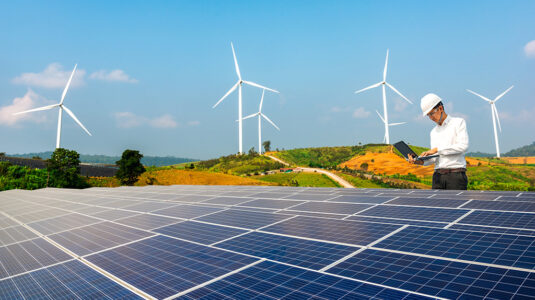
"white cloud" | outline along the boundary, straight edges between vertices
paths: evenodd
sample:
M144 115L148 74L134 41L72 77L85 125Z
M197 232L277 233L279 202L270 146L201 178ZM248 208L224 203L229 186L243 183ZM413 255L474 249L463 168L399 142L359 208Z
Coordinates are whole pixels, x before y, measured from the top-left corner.
M353 116L355 118L367 118L370 114L370 112L365 110L363 107L360 107L353 111L352 117Z
M110 71L102 70L100 70L92 73L89 77L89 78L93 79L106 81L111 82L119 82L134 83L138 83L137 79L132 78L122 70L118 69Z
M527 57L534 58L535 58L535 40L532 40L525 45L524 50L525 53Z
M122 128L133 128L143 126L149 126L155 128L177 128L180 124L174 120L172 116L168 114L165 114L159 117L153 118L149 118L142 116L137 115L131 112L118 112L114 114L117 125L117 127Z
M158 128L174 128L178 126L178 123L174 120L172 116L168 114L166 114L154 119L150 121L150 125L153 127Z
M57 63L50 63L42 72L38 73L24 73L16 77L11 81L16 84L22 84L30 86L42 87L49 88L62 88L66 85L69 78L73 70L64 70L61 64ZM84 85L84 79L86 71L81 69L77 69L71 83L71 87L74 87Z
M401 112L405 110L409 103L404 100L400 98L396 99L394 99L395 105L394 107L395 111Z
M29 91L22 97L14 98L11 104L6 106L0 107L0 124L9 126L13 126L20 122L25 121L29 121L37 123L41 123L46 121L46 114L32 113L17 115L13 115L13 113L19 112L42 106L49 104L44 97L37 94L31 90L27 90Z
M335 106L330 109L330 111L334 113L346 112L350 111L350 108L348 107L343 107Z

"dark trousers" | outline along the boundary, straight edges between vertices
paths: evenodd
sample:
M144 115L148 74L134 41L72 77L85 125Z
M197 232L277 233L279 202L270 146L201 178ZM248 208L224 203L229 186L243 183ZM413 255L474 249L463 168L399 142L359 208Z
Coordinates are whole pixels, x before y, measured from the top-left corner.
M459 190L467 190L467 186L468 182L466 172L456 172L445 174L441 174L437 172L434 172L433 177L432 185L432 189L436 189Z

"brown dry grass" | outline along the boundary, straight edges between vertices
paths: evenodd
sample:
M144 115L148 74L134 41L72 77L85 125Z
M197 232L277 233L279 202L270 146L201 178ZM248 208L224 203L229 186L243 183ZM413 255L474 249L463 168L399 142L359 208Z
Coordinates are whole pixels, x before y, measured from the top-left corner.
M500 159L512 164L535 164L535 157L501 157Z
M406 160L393 153L373 153L369 152L364 155L355 157L348 161L340 164L342 168L346 166L351 169L360 169L360 166L364 163L368 163L368 171L378 174L394 175L395 174L406 175L409 173L422 177L432 176L434 170L434 166L422 166L409 164Z
M159 185L178 185L176 184L185 185L275 185L270 183L243 177L236 176L218 173L214 173L201 171L169 169L170 170L161 170L143 173L136 184L138 186L142 186L150 184Z

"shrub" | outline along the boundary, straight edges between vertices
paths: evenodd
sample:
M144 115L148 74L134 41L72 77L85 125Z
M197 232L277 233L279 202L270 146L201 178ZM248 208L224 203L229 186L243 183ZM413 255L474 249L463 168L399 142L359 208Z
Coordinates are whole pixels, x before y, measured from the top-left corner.
M138 152L140 151L128 149L124 151L120 160L116 162L119 167L116 177L120 180L122 184L133 185L138 179L141 174L145 172L145 169L141 163L141 158L144 156Z

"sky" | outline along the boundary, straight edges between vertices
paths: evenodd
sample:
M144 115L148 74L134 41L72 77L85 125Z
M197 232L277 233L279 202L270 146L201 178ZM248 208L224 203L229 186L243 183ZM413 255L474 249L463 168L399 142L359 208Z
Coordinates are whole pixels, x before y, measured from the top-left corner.
M146 155L207 159L238 152L238 96L236 91L215 108L211 108L237 81L230 43L234 43L242 78L278 90L280 94L266 93L262 111L281 128L279 132L265 121L262 125L262 140L270 140L273 149L350 145L383 142L384 126L375 111L383 112L382 96L379 88L355 94L357 90L381 81L387 48L389 52L388 81L415 104L410 104L389 89L386 94L389 122L407 122L390 128L391 143L403 140L413 145L429 146L429 133L435 124L421 116L420 98L431 92L441 96L448 114L466 119L470 142L469 150L496 153L490 105L465 90L470 89L492 99L514 84L513 89L496 103L502 127L499 137L501 153L535 142L535 1L327 1L2 1L0 8L0 152L17 153L52 151L56 144L57 109L12 116L15 112L57 103L76 63L77 69L64 103L93 135L89 137L67 114L63 114L61 146L85 154L119 155L126 149L135 149ZM243 87L243 116L257 112L262 91L258 88ZM258 145L257 120L244 120L244 152Z

